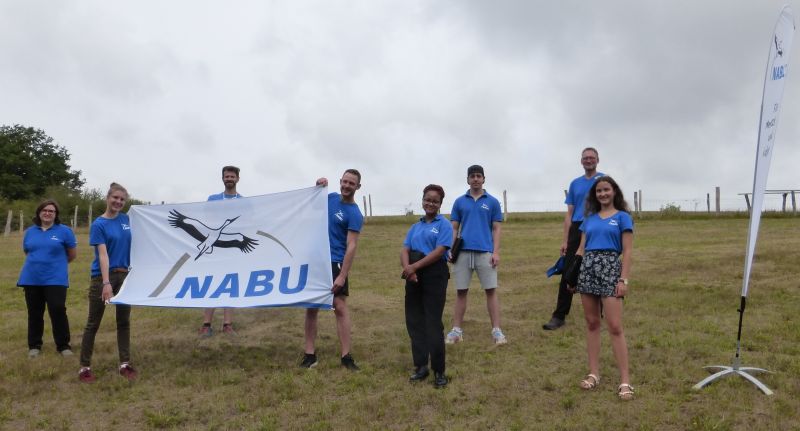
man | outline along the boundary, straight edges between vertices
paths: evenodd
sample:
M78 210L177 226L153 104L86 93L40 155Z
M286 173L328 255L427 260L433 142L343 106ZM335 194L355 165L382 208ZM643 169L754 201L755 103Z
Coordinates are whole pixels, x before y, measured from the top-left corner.
M584 218L584 205L586 197L596 178L605 175L596 171L599 158L597 150L591 147L587 147L581 152L581 163L585 171L584 175L574 179L570 184L565 201L567 205L567 211L565 215L563 227L563 239L560 249L560 254L565 257L564 269L569 267L580 244L581 238L580 226ZM566 316L569 312L571 307L573 292L569 291L563 274L559 286L557 304L550 321L543 325L544 330L556 330L564 325Z
M477 272L481 285L485 292L487 308L492 326L491 334L495 344L504 344L508 341L500 328L500 317L499 302L496 291L497 285L497 267L500 261L500 238L502 215L499 201L483 189L485 179L483 167L474 164L467 169L467 181L470 188L466 193L455 200L451 213L454 243L460 232L463 243L461 252L453 266L457 292L454 314L453 329L447 334L446 343L451 344L463 341L462 325L467 303L467 295L473 271Z
M355 193L360 187L361 174L356 169L347 169L340 180L340 193L333 192L328 195L329 237L331 256L333 285L331 289L334 295L333 304L336 320L337 332L341 348L341 365L352 371L360 370L353 360L350 350L351 345L351 322L346 300L349 295L348 275L354 261L360 232L363 225L363 217L354 199ZM313 368L318 364L315 352L315 342L318 324L318 309L309 307L306 311L305 324L305 354L300 366L304 368ZM328 186L327 178L321 178L315 183L319 186Z
M242 197L237 191L236 187L239 180L239 176L240 168L233 166L226 166L222 168L222 179L225 188L223 192L218 194L213 194L208 197L207 201L222 201L230 199L237 199ZM203 337L211 337L213 334L212 322L215 308L206 308L204 312L204 321L198 333ZM233 308L223 308L223 323L222 330L223 334L236 335L232 325Z

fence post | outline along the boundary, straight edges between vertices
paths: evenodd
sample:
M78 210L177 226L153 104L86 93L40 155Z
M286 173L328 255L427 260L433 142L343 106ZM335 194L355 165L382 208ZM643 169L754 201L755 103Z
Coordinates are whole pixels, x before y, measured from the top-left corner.
M564 190L565 199L566 198L568 197L568 190Z
M641 212L643 211L642 194L643 194L641 189L639 189L638 194L638 201L639 215L641 218Z
M23 212L24 211L20 210L20 221L19 228L20 234L22 234L24 230L24 221Z
M788 193L783 193L782 196L783 200L782 205L782 212L786 213L786 205Z
M721 194L719 185L715 189L715 205L716 213L719 214L720 212L720 198ZM749 203L748 206L749 208Z
M507 191L503 189L503 212L504 212L503 216L503 220L506 221L508 220L507 197Z
M749 214L751 211L751 204L749 199L749 195L748 193L744 193L744 197L746 201L747 210Z
M792 205L792 211L795 215L796 213L796 202L795 191L793 190L791 191Z
M367 208L367 197L365 196L361 196L363 197L364 215L366 216L368 215Z
M92 223L92 205L90 202L88 210L88 217L87 226L91 227Z
M369 216L371 217L373 216L372 203L371 198L371 194L368 195L369 199Z
M77 227L78 213L78 207L76 204L74 211L74 216L72 220L73 221L73 225L72 227L74 231Z
M707 193L707 212L709 213L711 212L710 201L710 193Z
M633 197L634 203L634 212L638 214L639 210L638 193L637 191L634 191L634 199Z
M11 226L13 215L13 211L9 209L5 227L4 234L5 237L9 236L11 230Z

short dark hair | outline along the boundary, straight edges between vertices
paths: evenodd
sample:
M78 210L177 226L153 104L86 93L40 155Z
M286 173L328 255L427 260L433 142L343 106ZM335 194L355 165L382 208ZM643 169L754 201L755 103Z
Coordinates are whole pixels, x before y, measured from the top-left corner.
M40 203L37 207L34 215L32 219L35 225L41 226L41 220L39 216L40 213L46 206L51 205L55 207L55 213L54 224L61 224L59 216L60 210L59 206L56 201L51 199L47 199Z
M350 169L346 169L344 172L344 174L348 174L347 173L355 175L358 179L358 183L360 186L361 179L361 175L359 171L355 169L351 168Z
M434 184L430 184L424 188L423 192L423 196L428 193L426 192L432 191L437 192L440 196L440 201L443 201L445 194L444 189L439 185Z
M240 170L237 166L227 165L229 166L224 166L222 169L222 176L224 176L225 172L231 172L235 173L238 177L240 174Z
M582 154L587 151L591 151L594 152L596 157L599 157L599 153L596 148L592 147L586 147L581 151L581 155Z
M482 174L480 175L485 177L484 170L482 166L478 165L473 165L469 167L468 166L467 175L468 177L474 173L479 173Z

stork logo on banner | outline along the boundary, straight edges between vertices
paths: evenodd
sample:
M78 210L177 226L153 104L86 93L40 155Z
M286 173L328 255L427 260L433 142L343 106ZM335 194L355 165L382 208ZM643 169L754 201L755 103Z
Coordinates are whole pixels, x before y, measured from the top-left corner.
M782 49L783 44L781 40L778 39L777 35L774 36L774 41L776 50L776 54L775 59L779 57L783 57L783 47Z

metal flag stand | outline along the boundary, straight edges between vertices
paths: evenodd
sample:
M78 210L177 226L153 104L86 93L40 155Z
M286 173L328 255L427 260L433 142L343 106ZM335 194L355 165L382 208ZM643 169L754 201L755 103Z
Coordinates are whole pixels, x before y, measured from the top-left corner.
M759 372L772 373L765 369L753 367L742 367L740 364L740 347L743 316L746 303L746 297L742 296L739 310L739 321L736 348L736 351L732 366L713 365L704 367L705 369L710 370L718 369L721 370L709 376L692 387L696 390L701 389L716 380L730 374L737 374L754 384L766 395L772 395L773 393L768 387L748 372Z
M792 9L787 5L781 11L771 40L764 83L753 186L753 203L751 210L740 307L736 350L732 366L713 365L704 368L721 370L695 384L693 388L698 390L718 379L728 375L739 375L754 384L766 395L774 394L768 387L750 374L750 372L770 372L764 369L752 367L742 367L740 361L740 351L743 317L745 309L753 258L760 220L766 182L772 155L784 86L795 28Z

